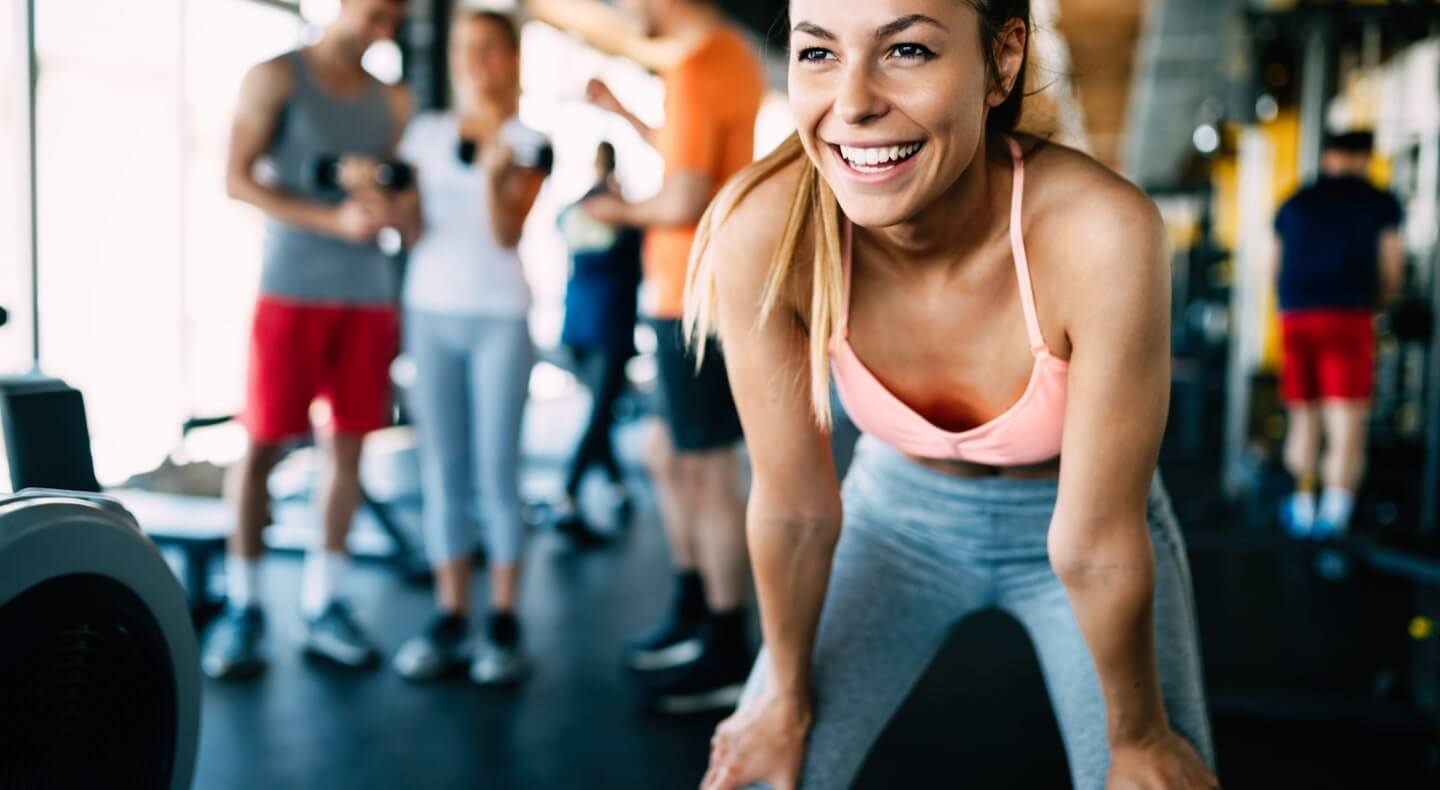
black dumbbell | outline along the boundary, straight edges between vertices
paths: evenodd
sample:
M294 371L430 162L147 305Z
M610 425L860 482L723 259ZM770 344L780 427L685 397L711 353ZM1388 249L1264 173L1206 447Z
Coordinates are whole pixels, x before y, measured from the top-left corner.
M376 187L392 191L403 191L414 184L414 170L409 164L399 161L382 161L377 164L374 183ZM319 189L330 190L342 189L339 181L340 157L327 155L316 157L311 161L308 174L312 184Z
M553 171L554 157L553 147L547 142L537 144L519 145L512 150L515 164L523 168L538 170L548 175ZM456 155L460 162L468 166L474 165L480 145L472 139L462 138L457 145Z

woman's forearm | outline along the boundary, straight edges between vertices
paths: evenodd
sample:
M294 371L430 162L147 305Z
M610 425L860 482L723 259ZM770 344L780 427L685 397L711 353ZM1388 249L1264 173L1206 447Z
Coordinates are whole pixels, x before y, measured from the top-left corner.
M487 180L487 187L489 191L489 219L494 237L501 246L507 249L517 247L523 226L523 217L516 218L517 211L514 206L513 190L509 188L508 182L510 177L508 170L490 174Z
M1144 523L1136 525L1110 525L1100 528L1067 530L1059 525L1052 527L1051 554L1053 567L1067 590L1077 621L1090 649L1098 673L1106 709L1109 738L1112 746L1136 743L1168 730L1168 723L1158 677L1153 618L1155 575L1154 554Z
M810 709L810 667L813 644L828 584L832 560L840 529L840 517L795 518L768 512L752 503L747 530L754 569L764 638L770 661L770 687L768 691L800 710Z

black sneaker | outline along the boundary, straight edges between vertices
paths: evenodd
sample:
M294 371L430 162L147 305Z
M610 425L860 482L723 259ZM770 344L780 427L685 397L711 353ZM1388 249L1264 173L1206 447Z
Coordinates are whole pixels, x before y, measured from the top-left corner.
M397 672L406 679L420 681L439 678L450 670L464 664L469 658L470 644L468 623L465 618L454 614L440 613L435 616L424 632L404 643L396 655L393 663Z
M557 520L555 524L556 531L567 539L575 548L587 549L603 547L610 543L610 539L589 525L577 514L573 514L567 517Z
M250 678L263 673L267 663L261 644L265 630L265 620L262 609L252 606L244 608L230 608L214 623L202 660L202 668L206 675L214 679L227 680Z
M651 707L658 712L673 715L683 715L730 710L736 707L741 697L751 669L751 659L742 646L709 646L695 661L667 672L647 689Z
M511 685L522 680L530 671L531 663L522 646L520 623L512 612L491 612L486 622L484 638L480 642L470 668L470 679L477 684L487 686Z
M308 654L326 659L348 668L368 668L378 661L378 652L355 621L347 605L342 601L336 600L331 602L320 615L306 621L306 634L303 649Z
M672 612L670 616L649 633L628 645L624 657L624 663L629 669L639 672L655 672L668 670L691 663L699 659L705 651L703 639L704 623L700 620L678 617Z

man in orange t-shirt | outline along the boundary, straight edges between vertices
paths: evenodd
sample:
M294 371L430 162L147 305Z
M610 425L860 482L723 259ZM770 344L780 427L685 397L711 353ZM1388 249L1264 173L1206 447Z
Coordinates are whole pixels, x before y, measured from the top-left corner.
M598 48L630 58L661 74L665 85L665 124L654 130L626 109L602 82L593 81L587 90L591 102L626 119L661 154L666 166L662 189L654 198L633 204L607 194L585 202L585 210L598 221L646 228L645 280L652 293L651 322L657 334L659 374L668 430L657 431L649 459L678 578L673 610L657 629L629 646L625 661L645 677L661 711L684 712L733 706L738 699L750 664L745 615L748 578L738 452L743 436L720 352L712 341L699 372L682 336L683 296L691 245L702 213L727 180L752 161L756 120L765 88L762 65L745 36L727 23L717 4L703 0L627 0L621 5L647 25L644 37L631 34L615 12L594 0L532 0L529 8L536 17L581 35Z

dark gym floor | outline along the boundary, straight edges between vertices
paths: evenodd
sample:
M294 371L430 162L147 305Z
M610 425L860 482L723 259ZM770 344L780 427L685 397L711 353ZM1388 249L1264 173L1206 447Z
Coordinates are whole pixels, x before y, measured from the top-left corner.
M662 718L644 712L617 662L622 643L657 620L669 595L665 548L652 503L643 497L634 523L617 546L589 553L575 553L554 535L540 534L532 542L521 607L527 642L539 667L526 684L512 691L478 690L459 677L437 685L409 685L387 668L360 675L319 665L298 656L296 599L300 562L296 555L279 555L268 568L273 664L265 677L251 684L206 683L196 788L681 788L697 786L705 767L708 735L720 717ZM1363 788L1434 787L1421 779L1424 741L1403 727L1295 723L1258 710L1257 703L1296 700L1302 709L1320 689L1363 702L1394 624L1380 616L1406 594L1394 584L1358 573L1339 584L1317 579L1307 557L1231 556L1192 550L1224 787ZM1056 788L1068 786L1063 752L1030 647L1018 625L999 613L985 613L958 625L952 639L872 752L859 788ZM405 585L382 564L358 564L353 593L358 612L384 647L391 652L428 618L431 604L426 590ZM1208 513L1179 495L1180 512ZM1216 524L1191 524L1186 529L1204 532Z

